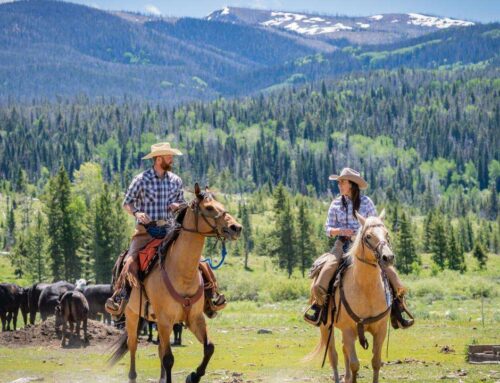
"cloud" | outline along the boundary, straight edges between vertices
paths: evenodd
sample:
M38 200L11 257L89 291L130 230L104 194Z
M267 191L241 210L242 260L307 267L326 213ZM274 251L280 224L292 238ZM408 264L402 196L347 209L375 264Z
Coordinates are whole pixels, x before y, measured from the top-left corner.
M15 0L0 0L0 4L10 3L15 2Z
M152 14L156 16L160 16L162 15L161 11L155 6L150 4L148 5L146 5L145 8L146 12Z

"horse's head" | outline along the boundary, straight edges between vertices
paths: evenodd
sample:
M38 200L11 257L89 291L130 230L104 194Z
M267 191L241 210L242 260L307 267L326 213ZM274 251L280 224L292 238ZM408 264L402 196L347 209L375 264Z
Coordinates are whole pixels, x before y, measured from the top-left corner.
M190 209L194 212L195 228L196 232L209 236L213 236L226 239L235 240L240 236L243 227L226 211L223 204L216 200L212 192L207 188L202 192L197 182L195 185L195 194L196 198L190 203Z
M361 236L360 241L362 241L362 245L369 250L373 257L370 261L385 265L390 265L394 264L395 256L390 245L389 234L383 222L385 215L385 208L378 217L371 217L365 218L360 214L356 212L357 219L361 226L361 229L358 235Z

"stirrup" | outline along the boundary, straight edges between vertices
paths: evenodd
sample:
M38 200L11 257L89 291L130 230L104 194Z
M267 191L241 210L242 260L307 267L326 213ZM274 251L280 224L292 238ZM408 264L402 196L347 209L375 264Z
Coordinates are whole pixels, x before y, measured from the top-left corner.
M115 302L112 298L108 298L105 305L105 310L110 314L115 317L120 317L124 314L125 308L127 304L128 303L126 299L122 299L121 302Z
M308 307L304 313L303 317L306 322L317 327L321 326L322 320L322 314L324 307L316 303L313 303L312 305Z

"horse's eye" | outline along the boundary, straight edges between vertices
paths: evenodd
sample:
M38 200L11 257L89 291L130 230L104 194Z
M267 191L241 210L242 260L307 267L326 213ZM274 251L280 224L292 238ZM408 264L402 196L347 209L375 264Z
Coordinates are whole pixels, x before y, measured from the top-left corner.
M371 235L369 233L366 237L368 240L371 239Z
M208 211L214 211L215 209L211 206L207 206L206 209Z

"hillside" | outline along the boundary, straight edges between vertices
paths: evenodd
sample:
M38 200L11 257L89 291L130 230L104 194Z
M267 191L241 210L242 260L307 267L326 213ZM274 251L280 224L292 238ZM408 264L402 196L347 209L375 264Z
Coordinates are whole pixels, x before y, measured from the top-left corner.
M80 5L56 1L42 0L38 1L22 1L0 4L0 100L4 101L12 97L21 99L67 97L84 94L94 98L99 96L124 98L124 96L161 101L171 105L194 100L207 100L222 96L245 95L278 85L291 85L350 72L374 68L391 68L403 65L418 68L427 68L458 63L474 63L490 60L498 55L498 24L466 26L458 21L413 24L409 21L398 23L388 22L393 29L399 24L399 38L378 38L379 30L390 18L387 14L379 20L372 19L372 27L344 33L361 33L364 38L345 38L340 35L301 33L274 25L262 25L260 11L238 10L236 14L245 14L235 22L228 22L228 15L213 16L209 19L176 18L159 18L123 12L108 12ZM303 22L310 21L315 17L310 15ZM441 26L455 26L438 31ZM355 25L363 21L352 21Z

